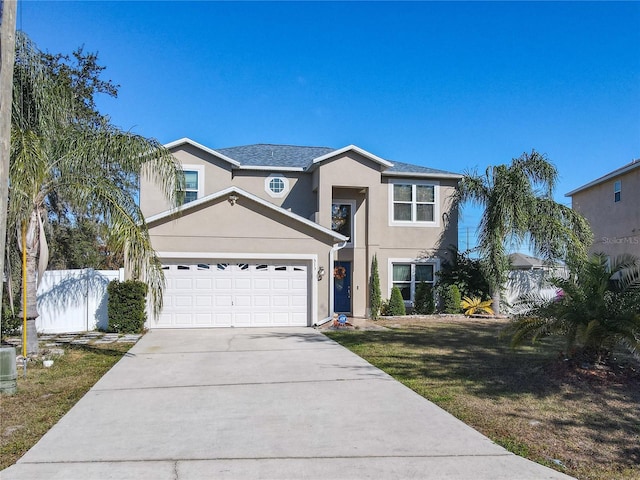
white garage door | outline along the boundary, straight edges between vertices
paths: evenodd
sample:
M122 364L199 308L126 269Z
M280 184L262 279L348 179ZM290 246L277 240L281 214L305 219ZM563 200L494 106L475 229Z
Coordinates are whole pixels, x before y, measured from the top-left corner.
M294 265L267 263L179 263L163 265L167 283L164 296L164 307L158 321L150 320L151 328L242 327L289 326L308 326L308 297L307 293L308 271L306 265Z

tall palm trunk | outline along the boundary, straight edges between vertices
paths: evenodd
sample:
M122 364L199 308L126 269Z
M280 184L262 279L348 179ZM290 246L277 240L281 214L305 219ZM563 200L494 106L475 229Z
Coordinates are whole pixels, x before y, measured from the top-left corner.
M38 259L40 251L40 226L38 212L34 209L31 214L28 222L26 226L26 245L23 245L23 238L20 239L21 249L26 248L26 287L27 351L28 354L38 354L39 350L37 332L35 322L39 314L37 307L38 263ZM23 301L23 308L20 313L21 317L24 318L24 299Z
M492 308L495 316L501 315L500 314L500 307L501 299L500 288L493 288L491 295L492 299Z

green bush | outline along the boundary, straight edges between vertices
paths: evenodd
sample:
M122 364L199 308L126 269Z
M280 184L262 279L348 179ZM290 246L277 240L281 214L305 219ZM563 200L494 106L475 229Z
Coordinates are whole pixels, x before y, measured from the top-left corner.
M403 298L399 288L394 286L391 291L391 296L389 300L388 315L393 316L401 316L406 315L406 310Z
M380 313L382 300L381 295L380 282L378 268L377 255L374 254L371 267L370 294L370 316L373 320L377 319Z
M3 301L2 306L2 313L0 321L1 323L0 328L1 330L0 335L3 339L5 336L17 334L20 330L22 325L22 319L17 315L18 309L15 310L16 314L15 316L12 312L9 304Z
M147 285L143 282L132 280L121 282L115 280L110 282L107 289L108 293L108 331L120 333L140 333L143 331L145 322L147 317L145 308L146 304Z
M435 305L432 285L425 282L420 282L416 288L415 299L413 307L413 313L419 315L424 315L433 314L435 311Z
M461 296L459 288L455 285L449 285L441 288L440 291L441 310L445 313L456 314L461 312Z

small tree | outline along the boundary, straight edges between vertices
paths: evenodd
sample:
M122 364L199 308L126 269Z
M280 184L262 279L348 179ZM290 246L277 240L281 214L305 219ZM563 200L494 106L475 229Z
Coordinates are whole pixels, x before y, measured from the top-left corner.
M391 291L391 296L389 302L388 314L391 316L402 316L406 315L406 308L402 296L401 292L398 287L394 286Z
M441 311L445 313L454 314L460 313L461 309L461 296L459 288L455 285L450 285L441 288L440 291Z
M372 260L371 270L370 289L370 317L374 320L378 319L382 302L379 274L378 267L377 256L375 253Z
M416 288L415 299L413 309L413 313L423 315L433 314L435 311L435 305L432 285L425 282L420 282Z

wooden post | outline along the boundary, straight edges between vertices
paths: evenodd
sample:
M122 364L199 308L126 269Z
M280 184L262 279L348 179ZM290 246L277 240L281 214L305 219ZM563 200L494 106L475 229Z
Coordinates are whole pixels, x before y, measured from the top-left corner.
M15 55L16 17L17 0L0 0L0 275L4 275L5 265L5 255L7 223L10 153L11 123L13 88L13 75ZM0 280L0 299L2 296L3 282Z

